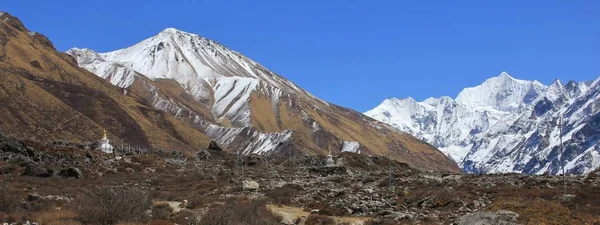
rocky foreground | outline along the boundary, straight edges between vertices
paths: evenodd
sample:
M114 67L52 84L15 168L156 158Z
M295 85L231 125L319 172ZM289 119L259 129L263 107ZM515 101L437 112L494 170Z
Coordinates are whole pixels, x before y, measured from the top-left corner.
M0 223L75 224L192 224L478 224L600 224L600 178L596 171L587 176L571 175L566 177L568 196L563 195L562 177L512 174L494 175L473 175L433 173L415 170L403 163L389 162L387 158L347 153L335 157L336 167L324 167L325 157L295 156L269 159L256 156L241 157L218 150L218 146L211 145L211 150L202 150L194 155L172 151L150 150L141 155L117 149L118 154L105 154L94 150L94 143L78 144L61 142L43 143L16 140L0 134Z

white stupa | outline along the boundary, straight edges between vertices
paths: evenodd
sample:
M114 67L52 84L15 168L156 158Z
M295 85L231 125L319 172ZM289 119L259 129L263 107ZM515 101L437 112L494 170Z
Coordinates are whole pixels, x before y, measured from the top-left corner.
M106 130L104 130L103 137L102 139L98 141L99 143L99 150L100 150L105 153L113 153L113 148L110 144L110 142L108 138L107 137Z
M334 167L335 165L335 163L332 157L330 150L329 151L329 152L327 156L326 163L326 167Z

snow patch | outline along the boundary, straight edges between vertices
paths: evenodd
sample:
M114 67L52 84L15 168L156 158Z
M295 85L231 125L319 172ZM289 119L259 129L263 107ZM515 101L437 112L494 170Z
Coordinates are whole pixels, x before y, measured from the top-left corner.
M360 143L356 141L342 141L342 148L341 152L349 152L356 153L360 154Z

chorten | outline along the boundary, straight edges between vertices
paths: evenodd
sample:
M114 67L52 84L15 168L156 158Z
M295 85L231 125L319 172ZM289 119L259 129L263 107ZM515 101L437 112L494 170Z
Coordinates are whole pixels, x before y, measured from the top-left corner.
M99 150L100 150L106 153L113 153L113 148L110 144L110 142L107 136L106 130L104 130L103 134L103 138L98 141L99 143Z
M335 163L332 157L330 150L329 150L326 161L326 167L334 167L335 165Z

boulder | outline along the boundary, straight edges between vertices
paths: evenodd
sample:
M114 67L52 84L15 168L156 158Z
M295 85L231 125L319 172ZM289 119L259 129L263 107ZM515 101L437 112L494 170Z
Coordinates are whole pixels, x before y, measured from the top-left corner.
M210 160L212 157L209 151L207 150L202 150L197 153L197 159L202 160Z
M80 169L73 167L68 168L63 169L60 171L60 175L64 178L74 178L78 179L83 178L83 174Z
M93 160L94 158L93 154L89 151L87 151L85 156L87 156L85 157Z
M215 141L211 141L209 144L208 148L207 149L209 150L222 151L222 149Z
M518 214L511 211L502 210L495 212L481 212L468 214L461 217L458 220L455 224L460 225L485 225L489 224L502 225L516 225L517 223Z
M259 188L259 183L253 180L247 179L242 182L242 186L244 190L250 190L248 191L258 190Z

